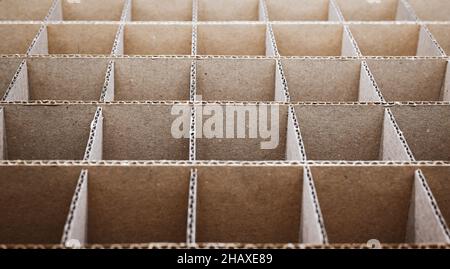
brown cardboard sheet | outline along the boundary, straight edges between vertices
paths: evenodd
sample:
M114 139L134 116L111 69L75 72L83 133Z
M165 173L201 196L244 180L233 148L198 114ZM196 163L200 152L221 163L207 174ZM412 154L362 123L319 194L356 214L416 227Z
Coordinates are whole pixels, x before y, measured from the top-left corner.
M269 17L271 21L328 21L329 0L266 0L267 10L268 8Z
M419 0L407 0L419 18L420 19L426 21L446 21L450 20L450 14L447 12L450 8L450 2L443 0L425 0L427 1Z
M22 23L18 24L0 24L0 37L2 38L2 42L0 42L0 54L26 54L31 45L33 40L37 35L40 28L40 24L25 24Z
M201 21L257 21L259 18L259 0L198 0L198 20Z
M67 0L60 0L62 4L62 14L63 20L68 21L120 21L122 12L126 1L124 0L83 0L79 1Z
M131 17L133 21L192 21L192 14L193 0L167 0L163 1L157 0L132 0L132 6Z
M427 25L427 27L440 46L445 52L448 55L450 55L450 25L441 24L443 25L441 25L437 24L435 25Z
M392 21L396 20L396 15L397 7L400 1L398 0L390 0L372 1L350 0L335 0L344 17L345 21Z
M4 95L14 76L18 70L18 68L22 61L22 59L18 58L0 58L0 97Z
M49 11L52 4L53 0L2 0L0 3L0 20L10 20L19 21L17 20L27 21L31 20L36 21L42 21L47 15Z

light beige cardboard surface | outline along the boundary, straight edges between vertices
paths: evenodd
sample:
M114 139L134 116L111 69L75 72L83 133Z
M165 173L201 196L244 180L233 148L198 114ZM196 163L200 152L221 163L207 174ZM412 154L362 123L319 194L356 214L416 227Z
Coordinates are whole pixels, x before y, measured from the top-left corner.
M20 20L24 21L31 20L40 21L44 19L49 11L52 4L53 0L2 0L0 3L0 20Z
M270 20L273 21L328 21L328 16L329 0L266 0L266 2Z
M167 0L163 1L155 0L132 0L132 11L131 16L133 21L192 21L192 0Z

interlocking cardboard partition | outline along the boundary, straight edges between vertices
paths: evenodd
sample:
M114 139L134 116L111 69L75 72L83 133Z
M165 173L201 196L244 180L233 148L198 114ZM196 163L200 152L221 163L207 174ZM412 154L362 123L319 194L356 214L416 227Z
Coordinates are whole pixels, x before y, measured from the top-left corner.
M378 246L389 248L448 248L450 243L450 72L448 66L450 47L450 3L444 0L115 0L2 0L0 6L0 246L7 248L117 247L162 248L211 247L216 248L354 248ZM267 131L261 129L252 119L266 119ZM245 128L235 130L235 120L246 120ZM204 130L215 125L213 136ZM212 114L219 120L211 124Z

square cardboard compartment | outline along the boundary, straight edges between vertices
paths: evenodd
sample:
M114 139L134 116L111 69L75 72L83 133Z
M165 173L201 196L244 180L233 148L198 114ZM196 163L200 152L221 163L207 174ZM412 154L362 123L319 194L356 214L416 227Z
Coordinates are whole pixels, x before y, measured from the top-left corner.
M41 26L42 25L36 24L0 24L0 37L2 37L2 42L0 42L0 54L26 54L32 43L34 39L37 35Z
M260 0L198 0L198 20L201 21L257 21L259 18L259 9L261 8L259 5Z
M79 1L67 0L61 0L62 6L57 8L62 8L62 20L69 21L120 21L121 17L126 1L127 0L83 0Z
M19 21L17 20L26 21L43 21L49 12L52 4L54 0L2 0L0 3L0 20L4 20Z
M3 97L15 74L17 72L18 68L22 61L22 59L18 58L0 58L0 96L2 96Z
M165 100L189 100L190 74L192 59L159 58L155 59L137 58L119 58L114 60L114 101L128 101Z
M61 243L65 224L68 216L71 203L81 169L76 167L52 167L38 166L32 167L2 166L0 169L0 213L2 217L0 219L0 244L12 245L13 244L52 244L56 245Z
M265 60L261 59L201 59L197 61L197 95L201 95L202 100L207 101L274 101L275 97L275 83L276 61L269 59Z
M368 60L368 65L381 92L385 100L389 102L394 101L442 101L444 91L447 62L442 60L422 60L418 59L412 60L393 60Z
M343 16L346 21L395 21L397 18L398 6L402 4L400 0L384 0L372 1L350 0L335 0Z
M303 179L301 167L276 167L264 166L262 167L207 167L198 169L197 202L196 206L197 212L196 223L197 242L242 243L300 243L300 223Z
M193 5L193 0L167 0L163 1L157 0L133 0L131 7L131 17L133 21L192 21Z
M327 21L329 16L329 9L330 5L329 0L266 0L266 4L267 6L269 19L272 21Z
M96 110L95 106L61 105L54 106L36 105L29 106L23 105L3 105L5 122L6 144L6 160L82 160L87 146L91 124Z
M450 2L446 0L407 0L420 20L427 21L450 21Z
M262 24L200 24L197 31L198 39L197 43L198 47L197 53L201 55L258 55L262 56L266 55L266 26Z
M192 24L187 24L176 25L172 24L161 24L157 25L145 24L130 24L125 26L124 39L124 55L191 55L192 39Z
M440 24L435 24L433 25L427 25L427 26L431 33L438 43L441 48L443 49L446 54L446 55L450 55L450 25L444 25L446 24L438 25Z

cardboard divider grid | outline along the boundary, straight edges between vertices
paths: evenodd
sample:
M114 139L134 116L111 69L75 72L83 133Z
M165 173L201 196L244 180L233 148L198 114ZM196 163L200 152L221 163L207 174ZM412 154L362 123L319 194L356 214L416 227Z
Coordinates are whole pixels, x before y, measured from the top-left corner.
M449 17L450 5L444 0L387 0L379 1L333 0L4 0L0 2L0 226L0 246L15 247L24 244L34 247L48 246L74 248L93 246L101 247L143 244L154 247L313 247L369 246L370 240L378 240L382 247L450 246L449 214L450 120Z

